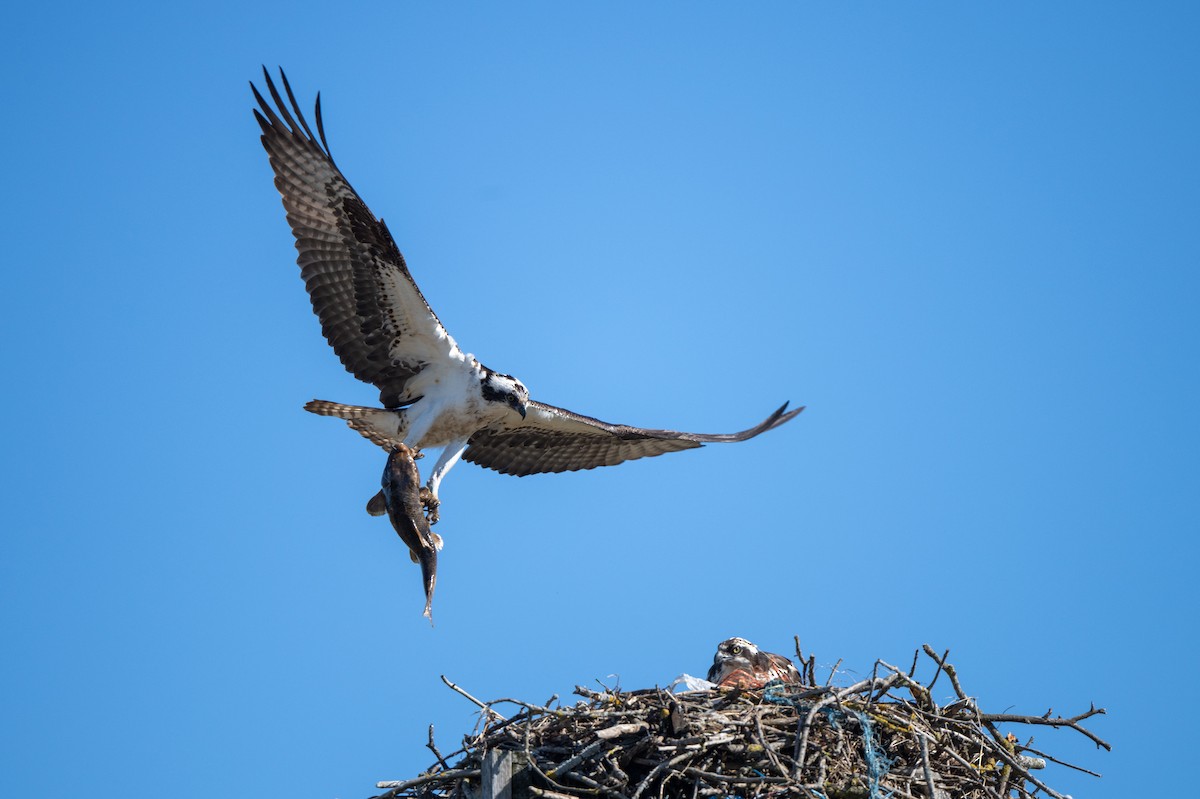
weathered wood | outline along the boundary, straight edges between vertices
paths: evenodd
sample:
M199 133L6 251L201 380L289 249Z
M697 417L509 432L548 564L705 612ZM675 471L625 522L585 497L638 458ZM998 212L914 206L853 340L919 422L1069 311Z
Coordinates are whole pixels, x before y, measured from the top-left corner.
M481 779L482 787L482 799L513 799L512 778L513 752L499 749L492 749L487 751L483 758Z

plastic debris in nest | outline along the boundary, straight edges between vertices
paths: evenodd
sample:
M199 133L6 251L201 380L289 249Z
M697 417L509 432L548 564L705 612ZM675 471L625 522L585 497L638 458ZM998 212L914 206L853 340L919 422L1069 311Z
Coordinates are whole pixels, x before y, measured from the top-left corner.
M595 691L576 686L575 693L584 698L573 707L554 707L557 696L541 706L507 698L484 704L443 677L446 684L481 708L479 725L460 750L443 757L434 742L431 725L428 745L438 761L422 775L406 781L378 783L382 799L401 797L500 799L592 797L810 797L824 799L882 799L886 797L922 797L928 799L992 799L1041 795L1065 799L1033 773L1052 763L1100 777L1095 772L1060 761L1001 729L1001 725L1068 727L1107 750L1112 748L1080 723L1106 711L1094 707L1073 717L984 713L963 690L954 667L927 645L922 649L935 671L925 683L915 678L920 651L908 672L878 660L871 677L845 687L815 684L814 660L800 657L802 680L797 684L771 683L763 690L693 690L675 694L663 689ZM958 698L944 707L933 702L931 688L944 673ZM508 719L495 708L513 705L519 711Z

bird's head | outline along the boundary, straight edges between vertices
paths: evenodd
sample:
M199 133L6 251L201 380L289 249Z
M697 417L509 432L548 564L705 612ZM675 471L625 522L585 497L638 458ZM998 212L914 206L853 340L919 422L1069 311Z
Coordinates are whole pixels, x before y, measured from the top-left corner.
M526 415L529 398L528 390L520 381L509 375L493 372L489 370L481 380L481 393L486 402L504 405L517 413L524 419Z
M740 637L734 637L721 642L717 649L710 674L727 672L736 669L750 669L755 663L760 651L754 644Z

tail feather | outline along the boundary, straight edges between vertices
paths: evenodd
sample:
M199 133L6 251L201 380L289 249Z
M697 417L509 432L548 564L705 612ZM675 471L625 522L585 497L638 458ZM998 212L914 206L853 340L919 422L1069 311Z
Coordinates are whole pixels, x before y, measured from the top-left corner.
M402 429L405 425L405 414L403 410L394 410L344 404L322 400L312 400L304 406L305 410L318 415L344 419L349 427L380 447L390 452L394 447L403 442Z
M373 408L364 406L359 406L314 399L305 404L304 409L314 414L345 419L363 418L386 412L382 409Z

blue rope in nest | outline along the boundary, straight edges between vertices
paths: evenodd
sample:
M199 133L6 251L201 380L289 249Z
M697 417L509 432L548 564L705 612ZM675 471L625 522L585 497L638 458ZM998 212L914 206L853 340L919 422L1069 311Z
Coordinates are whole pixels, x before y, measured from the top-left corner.
M881 793L880 783L889 771L893 761L885 755L876 738L874 726L866 713L859 711L852 711L862 731L864 760L867 768L869 799L886 799L891 796L891 792ZM773 680L764 687L763 700L773 704L788 704L805 716L812 710L813 704L796 699L786 694L786 684L778 680ZM833 729L841 729L839 722L847 718L847 713L830 705L822 705L819 710Z

